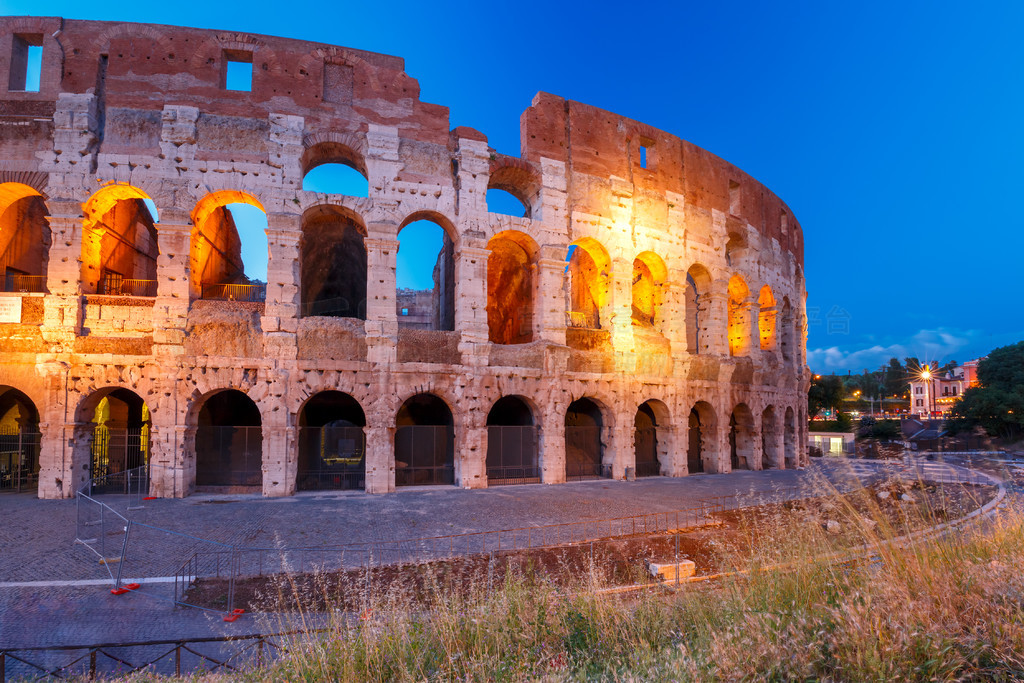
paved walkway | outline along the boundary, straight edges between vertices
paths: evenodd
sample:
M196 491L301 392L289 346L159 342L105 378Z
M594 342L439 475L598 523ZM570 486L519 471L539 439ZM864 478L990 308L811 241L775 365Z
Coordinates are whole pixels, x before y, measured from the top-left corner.
M921 467L929 476L962 477L964 472L944 464L919 461L890 464L830 459L816 460L808 470L755 472L644 479L635 482L597 481L552 486L534 485L501 487L473 491L439 487L401 490L393 495L371 496L356 492L308 493L278 500L246 495L199 495L181 500L147 500L144 509L131 512L134 521L240 546L288 547L338 544L443 535L612 518L689 508L702 499L738 495L731 504L742 505L747 500L790 497L789 489L846 488L864 480L899 472L912 476ZM136 593L112 597L106 585L69 585L76 582L107 578L108 572L91 552L75 544L76 501L42 501L27 495L3 495L0 504L4 522L0 527L0 647L171 639L276 631L297 626L278 622L275 616L247 615L234 624L225 624L218 615L171 605L172 584L148 584ZM126 500L109 495L102 499L123 510ZM169 574L180 562L180 557L164 558ZM11 583L44 581L58 583L17 587ZM149 577L160 573L156 564L149 564Z

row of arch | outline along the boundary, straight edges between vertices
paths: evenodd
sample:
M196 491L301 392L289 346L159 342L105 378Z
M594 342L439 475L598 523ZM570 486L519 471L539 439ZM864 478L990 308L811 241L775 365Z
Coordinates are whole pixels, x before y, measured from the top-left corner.
M796 411L791 407L766 406L757 419L746 403L737 403L725 419L706 401L696 401L683 424L674 425L668 406L657 398L645 401L634 411L632 444L617 443L616 450L632 448L631 458L612 453L614 416L598 397L584 396L569 404L562 418L562 432L564 463L557 473L543 462L550 445L535 404L525 396L507 394L490 405L486 421L485 482L489 485L639 476L679 475L749 469L795 468L800 465ZM194 484L200 491L263 487L271 434L265 433L260 408L247 394L234 388L207 393L190 411L185 449L194 459ZM312 394L301 404L295 419L292 477L294 490L365 488L368 468L366 416L360 403L347 393L329 389ZM87 457L90 477L97 480L148 464L154 429L147 404L130 389L109 387L85 396L76 410L75 442L87 445L77 453L77 462ZM448 404L439 395L425 391L404 400L387 430L393 435L391 455L395 486L462 483L456 459L456 421ZM29 397L14 388L0 388L0 434L39 435L39 412ZM17 469L28 478L39 472L39 438L25 438ZM14 461L2 469L10 475ZM629 469L616 471L616 461Z
M116 184L103 187L84 204L81 293L153 296L157 294L158 216L152 200L139 188ZM306 210L301 219L303 237L300 248L300 315L366 318L368 268L366 226L354 211L335 205L318 205ZM189 256L189 298L263 299L266 290L247 274L233 208L244 204L263 212L263 206L249 193L227 190L209 193L193 209ZM515 229L496 234L488 241L487 314L489 341L501 344L527 343L535 339L539 316L533 315L539 295L540 246L529 236ZM5 270L5 290L39 290L45 285L50 236L42 194L24 184L0 184L0 264ZM769 284L762 286L755 300L742 276L734 273L726 285L728 354L747 356L754 344L792 360L797 336L797 318L787 295L779 303ZM575 328L606 330L613 315L613 260L599 240L587 236L569 244L565 272L566 326ZM455 287L454 254L456 231L445 217L423 213L407 217L398 232L418 221L431 221L443 235L436 259L428 315L415 321L421 327L454 330ZM631 325L664 333L669 271L663 258L653 251L643 251L632 262ZM717 286L705 265L692 264L687 272L684 292L686 347L690 353L709 353L715 343L709 334L710 298ZM406 302L396 297L398 324L413 323Z

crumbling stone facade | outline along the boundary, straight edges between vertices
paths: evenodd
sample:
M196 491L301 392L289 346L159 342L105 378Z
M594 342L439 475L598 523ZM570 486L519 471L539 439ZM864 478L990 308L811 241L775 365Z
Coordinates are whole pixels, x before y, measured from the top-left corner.
M20 416L36 413L39 496L68 498L91 474L99 425L142 423L155 496L184 496L204 483L258 488L270 496L291 495L301 485L302 433L313 411L347 410L366 441L354 450L366 491L384 493L417 480L395 454L402 422L433 410L451 411L446 430L452 482L466 488L486 487L497 402L515 396L523 408L508 425L531 430L535 471L521 478L555 485L574 475L567 462L597 458L596 476L665 475L802 466L806 461L805 287L801 228L783 201L735 166L666 132L592 107L540 92L521 118L521 157L498 154L478 130L450 127L447 108L422 101L400 58L298 40L165 26L17 17L0 19L0 83L10 84L0 108L0 239L7 279L0 300L0 398L17 396ZM399 325L395 269L399 230L423 218L444 228L449 257L435 268L435 280L450 289L452 309L415 328ZM333 315L320 315L304 301L330 266L315 239L365 252L365 301L343 303ZM268 215L268 281L257 297L237 272L238 237L227 204L255 205ZM218 475L240 465L226 455L209 475L203 449L217 449L201 430L228 424L231 439L255 439L256 476L234 480ZM322 163L345 163L368 179L367 198L303 191L304 175ZM487 212L489 189L504 189L524 203L523 218ZM43 48L39 92L24 91L25 45ZM251 92L226 90L227 62L252 64ZM120 412L98 407L112 396L129 407Z

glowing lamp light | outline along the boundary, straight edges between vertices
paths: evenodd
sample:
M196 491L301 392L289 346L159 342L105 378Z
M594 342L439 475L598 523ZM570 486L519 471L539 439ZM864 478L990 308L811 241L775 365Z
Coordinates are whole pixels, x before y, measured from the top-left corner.
M922 371L921 376L923 379L927 380L931 378L931 374L930 370L926 369Z

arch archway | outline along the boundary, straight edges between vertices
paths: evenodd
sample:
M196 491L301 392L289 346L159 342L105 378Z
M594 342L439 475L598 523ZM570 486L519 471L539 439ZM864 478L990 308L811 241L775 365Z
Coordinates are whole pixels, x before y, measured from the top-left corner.
M26 394L12 387L0 385L0 491L29 491L38 487L39 461L41 438L39 423L39 413L34 403Z
M538 248L533 239L519 231L506 231L494 236L488 243L489 254L487 266L487 316L490 342L500 344L521 344L533 341L533 320L534 294L536 286L536 263Z
M775 469L785 467L780 451L780 432L777 418L773 406L769 405L762 411L761 420L762 460L761 469Z
M603 439L604 421L600 407L590 398L580 398L570 404L565 414L565 457L566 481L573 481L611 477L611 468L603 463L604 452Z
M432 213L421 213L408 217L398 232L399 249L396 258L396 310L399 328L450 331L455 330L455 291L454 228L447 219Z
M351 146L335 141L322 141L307 148L300 159L303 173L302 190L358 197L369 197L368 173L363 155Z
M2 285L5 292L45 292L49 250L51 243L51 234L47 217L48 211L42 195L32 187L18 183L11 182L0 184L0 269L4 277Z
M495 402L488 414L487 421L488 435L486 465L488 485L538 483L540 479L537 444L538 434L533 412L524 400L516 396L504 396Z
M714 440L716 432L716 417L713 407L708 402L698 401L691 410L688 420L687 461L689 474L701 473L711 469L708 465L713 465L711 461L715 454Z
M661 257L649 250L638 255L633 261L632 295L632 323L636 326L652 328L658 327L661 315L661 307L663 303L663 286L667 278L667 269Z
M76 432L82 433L82 443L89 443L89 469L93 492L126 492L129 484L126 473L132 471L138 476L146 472L149 461L151 441L151 419L147 404L139 395L130 389L109 387L92 393L80 403L76 412L78 416Z
M454 472L454 422L451 410L441 398L429 393L413 395L403 403L396 416L395 451L395 486L424 485L451 485L455 483Z
M751 340L749 290L743 278L738 275L733 275L728 284L728 331L729 351L731 356L747 356L750 352Z
M687 351L692 354L707 354L710 350L709 340L707 334L707 323L706 318L707 304L712 282L710 274L702 264L694 264L687 270L685 301L685 323L687 347Z
M223 190L208 194L193 208L190 247L190 294L192 298L261 302L266 299L266 270L269 257L266 248L266 211L260 202L250 194L234 190Z
M754 452L754 424L753 415L749 408L743 402L736 406L731 415L729 439L730 449L730 461L732 470L753 469L752 463Z
M787 407L784 416L784 441L783 445L784 459L784 464L787 469L796 469L799 465L799 457L797 445L797 432L795 415L792 407Z
M587 237L576 241L569 246L567 271L568 327L595 330L600 329L610 320L611 290L611 261L607 251L597 240Z
M634 462L636 477L647 477L660 476L671 465L666 461L669 456L667 445L667 435L659 429L667 427L667 407L659 401L649 400L639 406L634 418Z
M127 185L114 184L106 186L94 194L83 206L84 212L81 259L81 287L83 293L122 296L156 297L158 242L154 216L151 212L152 200L140 189Z
M198 412L195 439L196 489L222 491L229 489L253 490L262 486L262 419L258 406L244 392L234 389L227 389L208 396L203 402Z
M761 351L775 352L777 346L776 331L777 315L776 302L770 286L764 285L760 291L758 299L758 327Z
M299 438L298 463L296 485L297 490L320 490L361 489L365 487L365 415L357 400L348 394L339 391L329 390L312 395L304 404L298 414Z
M340 207L321 204L306 211L302 220L303 233L300 266L302 315L366 319L367 254L364 242L366 234L365 228L358 216Z

